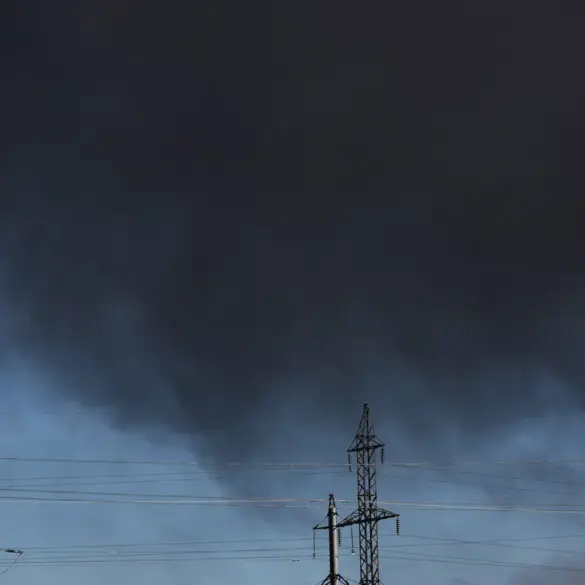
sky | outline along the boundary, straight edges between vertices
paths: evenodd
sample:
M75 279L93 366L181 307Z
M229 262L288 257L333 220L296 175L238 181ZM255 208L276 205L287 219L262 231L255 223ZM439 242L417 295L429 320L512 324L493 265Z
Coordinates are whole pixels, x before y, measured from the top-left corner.
M312 526L324 518L328 493L334 492L343 514L355 507L355 478L347 469L345 452L356 430L362 403L369 401L379 437L386 442L386 464L379 470L379 502L402 516L400 537L388 521L381 528L381 581L446 585L568 585L585 581L585 523L582 518L585 375L581 353L585 341L582 172L583 125L579 19L567 8L536 1L526 7L507 3L343 3L125 0L9 3L0 23L0 375L2 392L0 468L5 492L0 545L24 554L3 553L0 579L14 583L124 582L165 583L282 580L294 585L316 585L328 572L323 534L313 559ZM349 532L343 536L341 572L354 581L360 575Z

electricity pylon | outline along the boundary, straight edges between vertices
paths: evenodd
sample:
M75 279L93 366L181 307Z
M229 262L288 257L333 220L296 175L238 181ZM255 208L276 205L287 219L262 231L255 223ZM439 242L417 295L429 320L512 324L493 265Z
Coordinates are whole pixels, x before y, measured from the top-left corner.
M330 565L329 575L322 581L320 585L349 585L348 581L339 574L339 556L338 552L340 536L337 525L337 513L334 495L330 493L327 520L327 525L315 525L313 530L328 530L329 542L329 567ZM315 556L315 549L313 552Z
M368 404L365 404L357 433L352 443L347 451L350 471L351 471L351 453L356 453L358 508L343 520L337 524L337 529L358 524L359 528L360 585L380 585L378 542L378 522L382 520L396 518L396 533L399 534L399 514L377 507L376 465L376 451L380 450L382 464L384 460L384 445L375 435L373 426L370 420Z

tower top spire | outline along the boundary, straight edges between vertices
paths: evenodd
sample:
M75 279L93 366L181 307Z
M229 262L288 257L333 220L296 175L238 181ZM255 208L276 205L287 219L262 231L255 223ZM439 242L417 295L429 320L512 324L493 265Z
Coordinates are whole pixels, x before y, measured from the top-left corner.
M361 451L368 449L378 449L384 447L384 443L379 440L375 435L373 424L371 423L369 406L366 402L363 406L362 416L359 423L357 432L355 437L347 451L349 453Z

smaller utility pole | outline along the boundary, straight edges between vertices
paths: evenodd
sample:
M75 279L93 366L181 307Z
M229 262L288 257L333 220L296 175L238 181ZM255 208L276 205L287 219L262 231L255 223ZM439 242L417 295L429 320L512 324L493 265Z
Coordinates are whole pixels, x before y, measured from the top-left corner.
M329 494L327 521L327 525L316 525L313 530L328 530L329 548L329 575L322 581L320 585L349 585L348 581L339 574L339 550L340 534L337 525L337 515L335 499L333 494ZM315 548L313 554L315 555Z

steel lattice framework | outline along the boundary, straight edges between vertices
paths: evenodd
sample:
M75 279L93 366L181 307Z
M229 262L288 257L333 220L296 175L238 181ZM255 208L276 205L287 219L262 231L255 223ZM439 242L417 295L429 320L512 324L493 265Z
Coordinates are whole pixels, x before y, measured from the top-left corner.
M376 461L376 453L380 451L382 464L384 459L383 452L384 445L376 436L370 419L369 406L365 404L356 436L348 450L349 465L351 470L351 454L356 453L358 504L357 509L338 524L338 528L355 525L359 525L360 585L380 585L378 542L378 522L382 520L396 518L397 535L399 531L399 514L379 508L377 504Z

